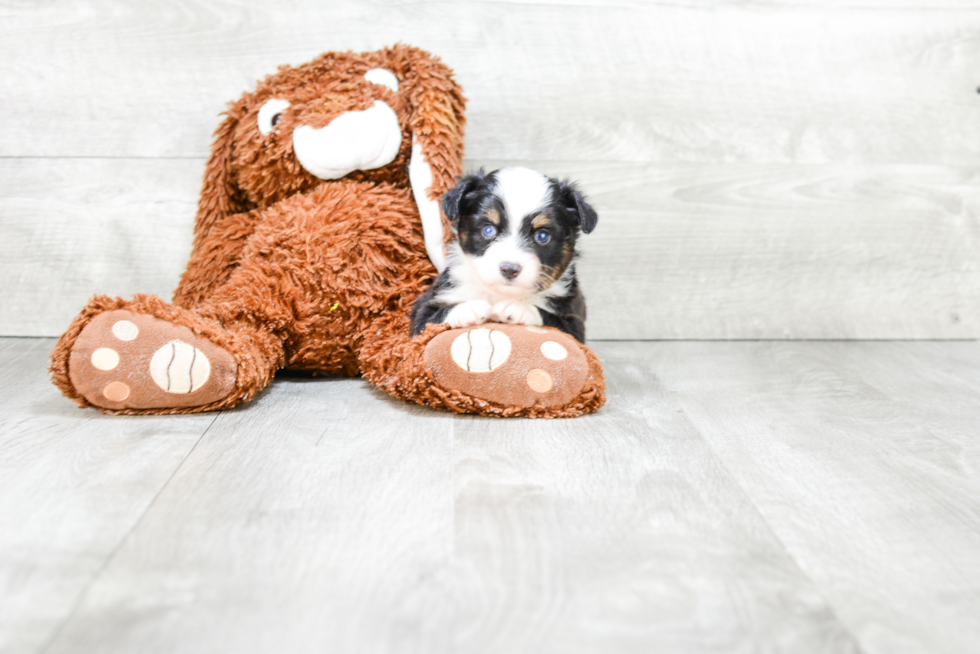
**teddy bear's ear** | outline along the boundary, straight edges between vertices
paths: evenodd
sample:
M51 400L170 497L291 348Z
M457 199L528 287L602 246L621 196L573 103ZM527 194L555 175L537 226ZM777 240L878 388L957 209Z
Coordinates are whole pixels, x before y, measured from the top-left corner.
M192 254L173 297L175 304L186 307L195 305L210 294L211 290L226 279L240 243L221 234L229 227L229 219L248 210L247 202L234 182L231 168L234 133L243 112L243 102L239 101L229 107L226 117L215 131L210 155L206 165L202 190L195 222L193 248ZM246 231L238 228L239 233Z
M452 71L436 57L419 49L403 46L401 50L408 64L405 89L411 107L410 126L414 144L420 145L422 152L431 168L433 177L432 196L435 200L452 187L454 181L462 172L463 138L465 122L465 101L461 87L452 79Z
M247 210L246 203L232 178L231 165L234 132L243 111L241 101L230 106L222 123L216 128L209 158L206 165L203 184L195 225L195 245L206 238L212 229L229 216Z
M444 232L448 234L439 210L439 198L453 186L454 181L462 172L465 99L461 87L452 79L452 71L436 57L422 50L408 46L398 45L387 51L393 68L401 72L402 91L410 104L409 128L412 139L412 158L409 170L413 192L422 218L427 253L439 272L445 267Z

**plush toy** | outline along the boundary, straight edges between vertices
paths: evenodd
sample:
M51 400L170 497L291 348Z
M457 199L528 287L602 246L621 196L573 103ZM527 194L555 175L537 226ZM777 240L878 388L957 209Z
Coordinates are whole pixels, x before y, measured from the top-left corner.
M282 367L351 376L360 374L389 395L437 409L497 416L568 417L595 411L605 400L601 366L593 353L563 332L539 327L488 324L463 330L433 324L413 339L410 335L410 307L444 265L447 224L437 201L462 171L464 99L447 66L424 51L401 45L370 53L326 53L303 66L282 68L231 105L215 134L196 219L193 253L170 305L153 295L135 295L131 301L96 295L78 315L52 351L51 377L66 396L109 413L178 413L223 409L254 397Z

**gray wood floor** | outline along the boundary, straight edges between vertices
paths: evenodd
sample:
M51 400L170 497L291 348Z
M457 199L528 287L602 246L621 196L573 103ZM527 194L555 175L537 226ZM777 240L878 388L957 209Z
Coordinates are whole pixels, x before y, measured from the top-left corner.
M0 647L4 654L76 652L500 652L871 652L980 652L980 342L595 342L608 370L610 401L597 415L566 421L493 420L436 413L390 400L360 380L281 377L254 402L234 411L174 417L110 417L76 408L49 383L44 370L52 339L4 338L0 340Z

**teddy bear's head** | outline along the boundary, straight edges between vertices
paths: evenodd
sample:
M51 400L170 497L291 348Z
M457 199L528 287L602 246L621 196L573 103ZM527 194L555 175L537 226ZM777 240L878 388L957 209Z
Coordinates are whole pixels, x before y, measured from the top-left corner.
M227 117L218 128L207 167L196 231L199 238L217 221L232 214L261 208L324 183L341 178L412 185L420 205L429 203L450 188L460 169L465 100L448 67L427 52L408 46L400 45L365 54L328 52L306 64L294 67L284 66L228 107Z

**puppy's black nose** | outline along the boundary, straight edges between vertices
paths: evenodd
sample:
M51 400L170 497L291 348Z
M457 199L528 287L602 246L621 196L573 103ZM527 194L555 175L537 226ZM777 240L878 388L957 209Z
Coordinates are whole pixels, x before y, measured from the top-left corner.
M517 277L520 273L522 269L519 264L510 262L504 262L500 264L500 269L502 276L506 279L511 280Z

